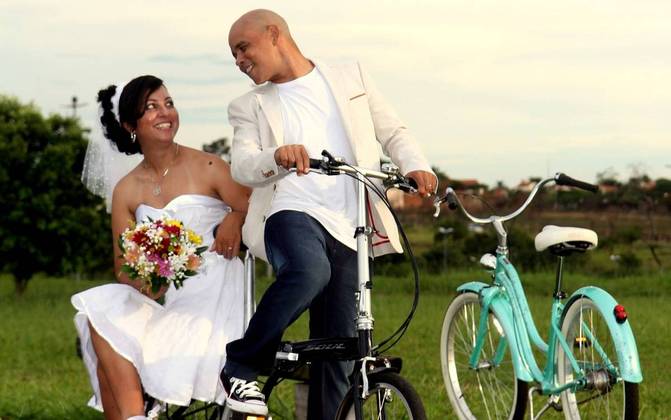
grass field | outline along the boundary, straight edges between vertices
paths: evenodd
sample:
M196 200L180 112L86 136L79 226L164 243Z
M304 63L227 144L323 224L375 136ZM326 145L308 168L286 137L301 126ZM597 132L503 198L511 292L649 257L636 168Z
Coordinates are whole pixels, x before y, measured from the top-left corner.
M12 282L6 277L0 277L0 420L17 419L99 419L103 416L84 406L90 395L88 380L82 363L75 355L75 332L72 320L74 311L69 302L71 294L101 283L49 278L37 278L31 282L25 295L20 298L14 296ZM627 308L638 345L644 377L641 390L641 419L661 419L670 417L671 381L667 373L668 364L671 359L671 335L667 334L671 302L671 277L661 274L596 281L587 277L568 274L565 281L567 292L588 283L605 287ZM423 399L429 419L448 419L453 417L443 386L439 358L439 335L444 311L453 296L456 285L464 281L484 278L480 273L461 271L442 277L426 277L422 279L422 292L419 308L410 330L391 353L403 357L404 363L403 373L416 387ZM411 282L405 279L381 278L376 283L374 310L377 337L382 337L394 330L404 318L411 301ZM525 280L531 306L541 331L548 322L543 310L548 306L553 275L534 274ZM282 385L271 401L275 420L291 418L292 385L287 383ZM305 338L305 318L301 320L286 333L288 338ZM543 418L561 418L554 413Z

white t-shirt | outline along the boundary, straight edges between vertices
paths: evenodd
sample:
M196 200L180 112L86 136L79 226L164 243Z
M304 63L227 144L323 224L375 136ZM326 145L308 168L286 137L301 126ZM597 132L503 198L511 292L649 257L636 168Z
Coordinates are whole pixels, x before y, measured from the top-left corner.
M311 158L320 158L322 150L327 150L334 156L344 158L347 163L354 163L354 155L343 126L340 114L331 91L318 69L314 68L310 73L289 82L277 84L281 105L285 144L303 144ZM304 212L316 219L335 239L352 249L357 249L354 234L356 223L356 181L345 175L329 176L312 173L301 176L292 173L279 180L269 215L284 210L292 210Z

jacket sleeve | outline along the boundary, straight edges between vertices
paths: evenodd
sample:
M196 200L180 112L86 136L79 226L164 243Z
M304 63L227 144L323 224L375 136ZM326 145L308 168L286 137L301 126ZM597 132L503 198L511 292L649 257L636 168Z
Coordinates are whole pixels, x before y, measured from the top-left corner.
M422 170L433 173L430 165L421 150L415 138L398 116L395 111L387 102L378 90L368 73L358 63L358 67L368 98L369 107L376 137L380 143L384 152L400 169L403 174L416 170Z
M234 130L231 154L231 168L232 176L237 182L250 187L256 187L263 186L276 181L279 177L287 172L279 167L274 160L274 153L277 147L265 146L262 143L259 126L259 108L254 94L247 94L231 102L228 108L228 114L229 122Z

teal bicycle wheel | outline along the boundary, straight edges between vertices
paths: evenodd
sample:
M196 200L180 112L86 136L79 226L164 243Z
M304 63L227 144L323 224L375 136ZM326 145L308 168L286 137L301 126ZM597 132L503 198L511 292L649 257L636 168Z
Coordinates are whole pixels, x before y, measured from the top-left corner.
M472 369L468 363L475 344L480 318L481 308L477 294L468 291L457 296L447 309L443 324L441 339L441 361L443 376L448 396L456 414L461 420L486 419L523 419L526 407L528 384L516 377L509 349L500 363L494 364L494 356L500 341L505 338L500 324L494 312L489 314L487 334L481 354L478 368Z
M583 296L573 302L566 308L561 330L572 351L573 356L582 370L587 381L587 386L575 391L567 390L561 396L563 410L567 419L622 419L633 420L638 418L639 408L638 384L624 381L618 374L619 368L615 345L606 322L593 301ZM562 347L558 345L557 352L557 377L560 385L579 379Z

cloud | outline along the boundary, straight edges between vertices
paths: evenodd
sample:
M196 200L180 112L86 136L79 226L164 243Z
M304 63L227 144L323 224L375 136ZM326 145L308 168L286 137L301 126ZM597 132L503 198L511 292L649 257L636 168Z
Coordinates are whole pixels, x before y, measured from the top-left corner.
M354 0L320 3L297 0L272 6L286 18L302 50L310 57L336 60L357 58L364 63L380 89L414 133L433 162L453 176L478 178L489 183L501 178L511 183L529 175L542 175L556 166L589 180L604 166L613 166L622 174L631 161L649 161L652 168L664 168L663 156L671 156L671 53L671 33L668 29L671 2L660 0L641 2L568 0L560 2L522 0L512 3L490 0L467 2L452 0L399 0L381 7L378 1ZM80 0L26 0L3 3L0 26L0 48L3 64L0 91L34 101L46 112L61 112L73 94L91 105L81 110L83 122L95 121L94 95L103 85L148 73L165 79L183 117L180 138L193 145L232 133L224 112L229 101L250 89L250 81L234 67L226 39L229 25L245 11L265 5L259 1L224 3L213 0L194 2L165 1L160 4L123 0L105 4Z

